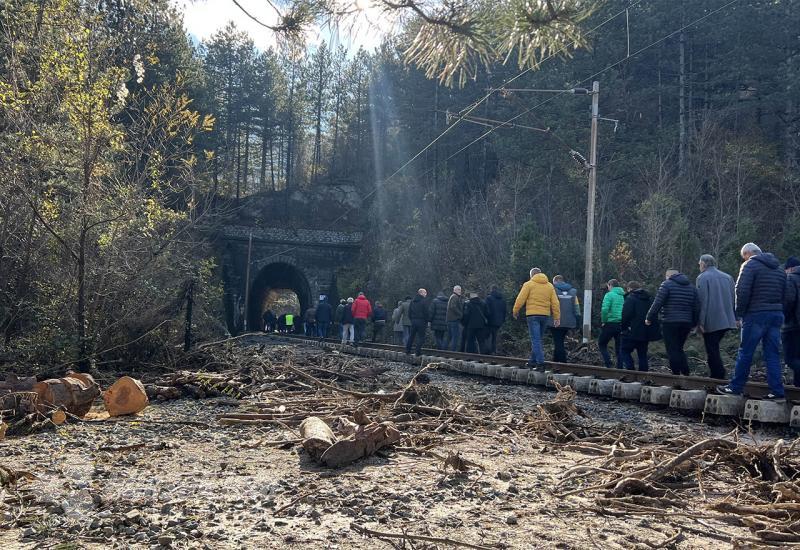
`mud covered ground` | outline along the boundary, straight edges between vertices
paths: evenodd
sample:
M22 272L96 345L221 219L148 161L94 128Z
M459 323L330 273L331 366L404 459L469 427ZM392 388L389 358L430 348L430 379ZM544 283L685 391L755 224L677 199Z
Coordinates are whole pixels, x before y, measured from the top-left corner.
M387 449L342 469L330 470L316 465L299 445L296 427L288 423L263 426L220 426L215 415L246 409L250 402L277 399L273 392L239 401L227 397L156 402L135 418L107 419L70 423L52 431L0 441L0 464L37 476L4 489L0 514L0 548L411 548L422 549L462 547L485 548L721 548L763 543L746 524L708 509L709 503L730 497L730 482L709 479L689 487L683 478L670 481L687 485L678 493L661 495L649 505L606 505L598 491L581 491L604 479L575 476L584 467L608 466L609 455L592 448L609 440L560 441L537 423L537 405L554 400L554 391L499 383L433 370L428 385L442 391L449 410L490 419L477 426L435 417L423 420L440 429L417 434L400 445L403 450ZM794 434L779 431L733 432L735 426L726 422L711 423L637 405L577 396L574 402L586 416L563 422L559 426L592 426L592 433L626 433L632 442L638 433L669 448L670 441L701 441L708 438L740 439L740 445L771 443L784 436L789 443ZM392 362L389 370L372 378L369 389L397 387L409 381L419 368ZM302 370L304 359L325 352L292 346L295 367ZM379 366L375 360L349 358L351 365ZM705 470L711 457L705 455L690 467ZM457 455L461 461L446 465L441 457ZM264 352L253 347L247 354Z

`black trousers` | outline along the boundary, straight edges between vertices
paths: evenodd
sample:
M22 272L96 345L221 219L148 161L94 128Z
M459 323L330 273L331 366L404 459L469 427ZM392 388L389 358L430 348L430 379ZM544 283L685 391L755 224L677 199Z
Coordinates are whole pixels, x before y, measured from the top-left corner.
M551 327L551 332L553 337L554 345L553 362L567 363L567 355L565 347L565 338L570 329L568 328L559 328Z
M372 342L383 342L383 335L386 323L385 321L377 321L373 323L373 329Z
M500 327L490 327L486 330L488 330L487 344L486 345L487 350L486 350L488 354L495 355L497 352L497 338Z
M405 350L407 354L410 354L413 346L416 342L416 347L415 354L420 357L421 353L421 350L425 340L426 336L427 322L423 320L413 320L410 329L410 333Z
M786 364L794 373L794 385L800 387L800 329L787 330L782 332L782 338L784 353L784 360Z
M683 349L687 338L692 329L692 325L688 323L676 323L662 322L662 333L669 361L669 364L673 374L678 374L689 375L688 359Z
M609 356L607 347L612 338L614 339L617 368L621 368L620 351L620 341L621 327L620 323L605 323L602 328L598 341L599 350L604 361L605 367L609 368L613 367Z
M722 339L728 331L726 328L718 331L703 333L703 337L706 350L709 369L711 378L726 380L726 374L720 353L720 343Z
M478 353L485 354L487 350L485 344L487 333L487 329L483 328L464 328L464 339L466 343L466 353ZM477 341L477 346L475 345Z

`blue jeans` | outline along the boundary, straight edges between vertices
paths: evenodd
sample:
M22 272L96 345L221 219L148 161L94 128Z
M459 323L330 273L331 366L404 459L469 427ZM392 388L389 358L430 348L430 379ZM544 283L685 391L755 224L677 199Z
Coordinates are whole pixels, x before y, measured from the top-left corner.
M458 349L461 332L461 325L460 321L448 321L447 324L448 328L449 340L447 348L451 351L457 351Z
M539 315L534 315L526 317L529 330L532 350L529 362L531 364L543 364L545 359L542 342L543 338L549 318L549 316Z
M410 337L411 333L411 326L409 325L403 325L403 345L404 347L407 343Z
M742 323L741 340L734 369L734 374L730 382L730 388L736 393L742 393L749 376L755 350L759 343L762 342L763 354L766 363L767 379L768 386L774 395L780 397L784 396L784 390L782 378L782 370L780 358L781 338L780 330L784 320L783 312L766 311L749 314L745 316Z
M320 338L327 338L328 328L330 324L329 322L318 322L317 325L317 336Z

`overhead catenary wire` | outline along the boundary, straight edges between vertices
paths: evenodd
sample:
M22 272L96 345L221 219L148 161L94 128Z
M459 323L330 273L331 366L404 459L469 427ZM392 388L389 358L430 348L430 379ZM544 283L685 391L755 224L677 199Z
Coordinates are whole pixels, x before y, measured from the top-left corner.
M592 80L598 76L615 67L674 36L679 33L701 22L740 1L741 0L730 0L729 2L717 8L655 41L641 48L583 79L574 83L572 87L575 87L579 85ZM475 144L486 138L497 129L504 127L525 115L539 108L564 94L569 92L566 90L553 94L552 96L491 128L440 162L447 162ZM431 171L427 170L423 175Z

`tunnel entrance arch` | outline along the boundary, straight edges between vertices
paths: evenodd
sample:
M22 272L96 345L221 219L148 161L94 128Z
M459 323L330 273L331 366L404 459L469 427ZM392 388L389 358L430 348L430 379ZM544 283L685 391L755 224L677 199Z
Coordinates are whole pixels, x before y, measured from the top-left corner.
M262 327L262 317L265 310L265 305L270 297L271 293L286 291L292 291L296 295L299 306L299 311L294 311L295 315L300 316L310 307L313 302L310 284L304 273L294 265L280 261L266 265L260 269L251 285L249 300L248 327Z

